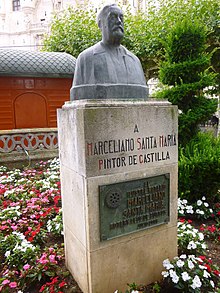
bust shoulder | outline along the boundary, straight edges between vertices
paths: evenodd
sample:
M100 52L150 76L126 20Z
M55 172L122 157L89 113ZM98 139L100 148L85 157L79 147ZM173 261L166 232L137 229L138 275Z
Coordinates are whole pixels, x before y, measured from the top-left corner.
M101 43L100 42L86 49L82 52L79 54L77 59L86 59L90 57L93 57L93 55L98 53L104 51L102 45L101 47Z
M125 54L131 57L136 61L139 63L140 62L139 58L125 47L123 45L119 46L125 51Z

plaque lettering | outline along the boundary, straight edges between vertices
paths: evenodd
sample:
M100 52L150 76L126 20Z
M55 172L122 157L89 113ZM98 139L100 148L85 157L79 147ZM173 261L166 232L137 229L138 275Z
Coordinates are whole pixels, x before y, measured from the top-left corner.
M150 227L166 223L169 221L169 188L170 180L169 173L157 176L143 179L135 180L102 186L99 187L100 211L100 229L101 241L117 237L126 234L141 230L142 229L149 229ZM108 204L111 198L111 204ZM134 160L133 156L131 160Z

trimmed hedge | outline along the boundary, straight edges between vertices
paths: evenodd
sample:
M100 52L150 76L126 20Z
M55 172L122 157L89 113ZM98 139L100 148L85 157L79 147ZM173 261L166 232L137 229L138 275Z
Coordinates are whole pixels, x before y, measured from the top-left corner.
M195 137L199 130L199 125L207 121L216 110L217 106L217 102L216 99L207 99L205 93L204 89L215 87L216 81L216 74L210 70L210 62L212 54L206 54L206 29L203 24L196 21L190 21L187 17L177 22L168 35L165 44L165 60L160 64L159 77L161 82L166 85L161 91L155 93L155 97L161 99L168 99L172 104L177 105L181 113L179 116L179 125L178 134L179 144L182 146L187 145L189 141Z
M220 137L216 138L210 133L198 133L196 137L187 145L179 150L179 198L187 198L191 203L195 202L203 196L210 197L215 196L217 192L220 188Z

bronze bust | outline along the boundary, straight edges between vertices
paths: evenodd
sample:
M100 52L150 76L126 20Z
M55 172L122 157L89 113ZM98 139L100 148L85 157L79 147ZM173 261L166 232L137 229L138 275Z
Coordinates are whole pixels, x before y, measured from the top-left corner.
M80 54L77 59L73 83L70 93L71 100L86 99L146 99L148 91L147 90L146 82L141 64L138 58L132 53L128 51L125 47L120 44L124 34L123 12L115 3L102 8L97 18L98 25L102 33L102 41L87 49Z

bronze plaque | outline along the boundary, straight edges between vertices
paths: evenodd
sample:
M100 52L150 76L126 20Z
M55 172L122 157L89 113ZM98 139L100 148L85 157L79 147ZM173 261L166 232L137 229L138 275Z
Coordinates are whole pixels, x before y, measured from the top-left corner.
M166 223L168 223L170 215L169 209L170 187L170 174L164 174L162 175L136 180L129 181L106 185L99 186L100 222L100 237L101 241L110 239L130 233Z

